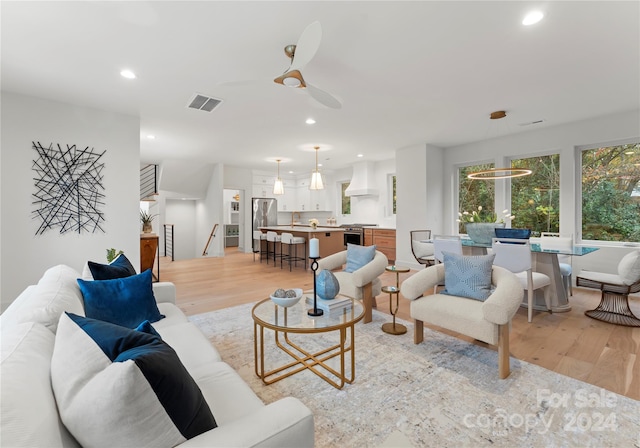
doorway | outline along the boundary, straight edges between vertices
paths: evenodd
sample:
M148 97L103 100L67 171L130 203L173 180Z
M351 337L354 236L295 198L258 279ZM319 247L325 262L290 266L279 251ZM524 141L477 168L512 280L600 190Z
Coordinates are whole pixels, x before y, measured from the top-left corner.
M224 213L222 234L224 251L226 252L235 250L244 252L244 234L244 190L234 189L223 189L223 205Z

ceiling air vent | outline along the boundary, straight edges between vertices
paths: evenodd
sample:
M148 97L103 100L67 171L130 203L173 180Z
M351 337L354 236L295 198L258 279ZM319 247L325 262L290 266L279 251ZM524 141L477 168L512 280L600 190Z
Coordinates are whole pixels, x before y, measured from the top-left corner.
M199 94L195 94L191 100L188 105L189 108L210 112L220 104L222 100L207 96Z

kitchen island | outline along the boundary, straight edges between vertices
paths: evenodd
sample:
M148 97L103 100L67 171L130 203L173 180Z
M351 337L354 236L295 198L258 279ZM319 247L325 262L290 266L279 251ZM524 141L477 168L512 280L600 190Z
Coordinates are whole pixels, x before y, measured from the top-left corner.
M308 240L314 237L319 239L319 253L321 258L323 258L341 251L345 249L344 240L344 229L333 227L318 227L314 230L309 226L302 226L280 225L278 226L258 227L262 231L274 231L280 234L284 232L293 234L293 236L299 236L305 238L307 241L306 257L308 258L309 254L309 245Z

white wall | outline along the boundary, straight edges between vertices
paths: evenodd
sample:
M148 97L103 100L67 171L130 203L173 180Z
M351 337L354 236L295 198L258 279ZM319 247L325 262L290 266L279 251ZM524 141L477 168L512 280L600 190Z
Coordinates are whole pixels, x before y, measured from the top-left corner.
M78 270L89 260L106 263L106 249L113 247L124 251L134 266L139 266L139 236L140 232L139 213L139 118L5 92L1 93L1 121L1 202L2 206L1 227L1 284L2 310L27 286L36 283L47 268L59 264L66 264ZM52 143L73 144L81 148L88 146L106 152L100 161L105 163L103 184L106 203L103 208L105 215L104 232L60 234L58 230L52 229L39 236L34 235L40 222L32 218L32 195L35 191L33 178L32 163L38 156L32 148L33 140L47 146Z
M197 250L196 243L196 226L195 222L196 210L196 201L170 198L165 198L165 218L167 223L174 224L174 260L194 259Z
M206 257L220 257L224 256L224 233L223 224L224 220L223 199L223 186L224 166L221 164L214 164L213 171L206 192L206 196L202 199L196 201L196 211L195 215L196 229L196 237L194 258L203 256L203 251L211 234L214 225L218 224L215 236L211 241L207 253Z

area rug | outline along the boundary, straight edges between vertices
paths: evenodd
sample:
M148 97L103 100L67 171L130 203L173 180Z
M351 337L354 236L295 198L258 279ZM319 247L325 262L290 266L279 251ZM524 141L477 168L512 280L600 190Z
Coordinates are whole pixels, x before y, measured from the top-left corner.
M334 388L310 371L304 371L268 386L264 385L254 372L252 303L189 317L214 344L224 360L234 368L264 402L269 403L287 396L297 397L311 409L314 415L316 447L369 447L392 446L436 447L486 446L509 447L577 446L640 447L640 402L628 398L519 360L511 358L511 375L505 380L498 379L497 352L459 340L453 337L425 328L425 341L417 346L413 342L413 324L398 320L408 328L407 334L395 336L381 332L381 325L390 320L390 316L374 311L372 323L356 325L356 379L341 390ZM273 368L290 361L275 345L267 348L266 367ZM336 343L336 332L329 335L303 335L308 345Z

